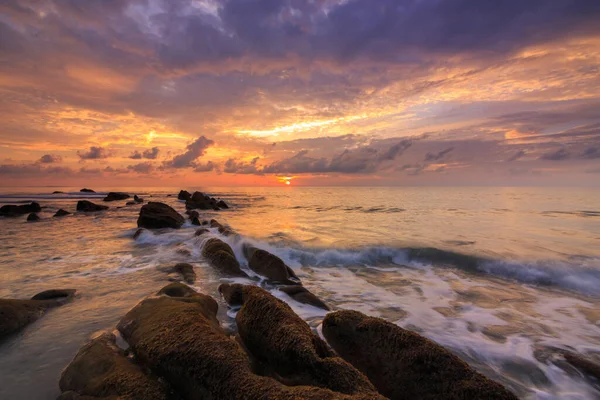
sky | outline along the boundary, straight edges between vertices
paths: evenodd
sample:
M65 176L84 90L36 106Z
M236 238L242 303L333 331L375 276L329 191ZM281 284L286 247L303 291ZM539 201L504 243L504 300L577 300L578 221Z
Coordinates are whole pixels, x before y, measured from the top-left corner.
M147 0L10 0L0 2L0 186L45 185L183 186L310 185L571 185L600 186L600 0Z

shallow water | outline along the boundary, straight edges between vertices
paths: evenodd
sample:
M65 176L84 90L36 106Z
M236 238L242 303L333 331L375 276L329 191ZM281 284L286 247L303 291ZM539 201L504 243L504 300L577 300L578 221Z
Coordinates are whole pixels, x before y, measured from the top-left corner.
M503 382L523 398L539 399L566 398L576 399L599 398L597 388L573 371L568 373L538 356L545 347L558 347L586 353L600 351L600 191L596 189L470 188L284 188L194 188L225 199L233 208L201 215L230 225L240 235L223 239L230 243L243 263L242 244L249 241L280 256L295 270L306 286L334 309L351 308L386 319L419 332L452 350L485 374ZM59 207L74 211L77 198L102 196L76 193L79 188L0 188L0 204L36 199L44 208L41 222L27 223L24 216L16 219L0 218L0 297L27 298L48 288L75 288L80 291L76 300L49 313L0 346L0 398L51 399L57 397L60 372L90 335L102 329L113 329L119 319L141 299L166 285L168 276L158 268L185 261L195 265L198 278L195 288L218 298L217 285L225 281L202 260L201 247L206 237L196 238L189 222L180 230L143 234L136 242L132 239L140 206L124 206L125 201L110 203L111 209L104 213L78 214L58 219L50 218ZM167 202L183 213L185 205L174 197L180 188L120 188L150 200ZM272 293L289 304L318 331L324 311L300 305L272 287ZM232 326L233 313L221 302L220 318L226 326ZM49 195L56 189L73 194ZM189 249L191 257L181 253L181 248ZM98 191L116 188L94 188Z

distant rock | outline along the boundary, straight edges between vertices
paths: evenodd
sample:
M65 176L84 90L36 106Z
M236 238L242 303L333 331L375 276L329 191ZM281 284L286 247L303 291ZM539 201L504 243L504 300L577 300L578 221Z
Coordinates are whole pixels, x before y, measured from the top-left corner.
M126 207L127 206L137 205L138 204L134 201L130 201L126 203Z
M195 218L199 218L200 216L198 212L194 210L189 210L185 212L189 217L190 220L193 220Z
M30 300L0 299L0 340L9 335L21 329L36 320L45 313L48 309L59 306L63 304L74 297L76 291L73 289L63 289L59 290L52 290L39 293Z
M115 201L129 199L131 196L129 194L121 192L111 192L102 200L106 202Z
M201 223L197 217L194 217L191 221L192 225L199 226L201 226Z
M192 195L188 192L184 190L181 190L178 195L178 199L180 200L184 200L186 201L191 199Z
M55 191L51 194L64 194L64 192L62 191Z
M36 213L32 213L28 215L27 220L29 222L35 222L40 220L40 218Z
M80 192L87 193L97 193L94 190L86 188L82 189L81 188Z
M71 214L71 213L63 209L59 209L54 215L54 217L61 217L66 216Z
M0 208L0 216L12 217L27 214L41 212L41 206L36 202L31 202L30 204L18 205L5 205Z
M220 208L225 209L229 209L229 206L222 200L221 200L216 203L216 205Z
M171 207L163 203L155 202L150 202L141 207L139 217L137 221L137 226L149 229L172 228L179 229L185 221L184 217Z
M141 198L136 195L134 195L134 201L137 203L143 203L144 201L145 200Z
M189 284L193 284L196 280L196 274L194 270L192 265L187 263L179 263L174 266L163 270L166 272L174 272L178 273L182 276L184 281Z
M59 382L59 386L63 394L59 399L87 400L96 399L134 399L165 400L170 398L166 385L149 376L116 345L116 338L114 334L106 332L92 340L81 348L75 357L63 371Z
M241 301L241 308L237 313L235 318L239 336L247 351L271 372L275 373L282 378L282 382L292 382L296 385L306 385L315 386L350 395L371 393L376 394L374 386L361 372L332 352L324 341L316 335L305 321L301 318L284 302L276 298L265 290L257 286L234 284L221 284L219 291L230 305L235 306Z
M95 204L89 201L85 200L79 200L77 204L77 211L87 212L91 212L107 210L109 207L107 206Z
M214 267L223 273L230 276L245 277L249 276L243 271L242 271L233 251L228 244L216 238L213 238L206 241L204 245L202 254Z
M200 236L210 232L208 229L201 228L201 229L196 230L195 234L196 238L198 236Z
M325 310L329 311L330 309L325 303L307 289L302 286L284 286L277 288L281 291L285 293L293 299L301 303L306 304Z
M244 254L248 261L249 268L258 274L265 277L274 282L293 285L297 285L301 283L299 279L291 268L284 263L280 258L264 250L256 248L252 246L244 246Z
M515 396L500 384L489 379L476 371L465 362L438 344L416 333L379 318L369 317L357 311L344 310L327 314L322 325L322 331L327 341L338 354L365 374L382 394L392 399L477 399L518 400Z

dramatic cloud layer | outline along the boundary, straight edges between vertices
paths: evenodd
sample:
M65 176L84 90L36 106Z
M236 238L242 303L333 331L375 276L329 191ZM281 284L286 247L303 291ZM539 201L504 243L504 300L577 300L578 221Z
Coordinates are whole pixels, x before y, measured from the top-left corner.
M125 184L160 184L162 178L175 185L192 179L203 184L281 184L283 177L293 175L295 184L591 184L596 184L600 160L600 4L597 0L507 0L494 2L477 0L135 0L127 1L23 0L0 2L0 174L6 184L62 184L66 179Z

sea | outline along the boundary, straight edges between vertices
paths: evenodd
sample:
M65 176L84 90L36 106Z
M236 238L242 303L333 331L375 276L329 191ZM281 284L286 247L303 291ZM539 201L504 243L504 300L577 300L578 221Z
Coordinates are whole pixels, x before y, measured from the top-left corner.
M0 399L55 399L60 393L58 382L62 370L86 341L101 330L113 331L120 318L137 303L169 283L163 267L186 261L194 265L198 278L193 288L216 298L220 305L219 318L228 330L235 330L234 313L219 297L218 284L232 281L222 276L201 258L203 242L215 236L231 244L244 269L248 269L241 248L247 243L274 253L291 266L307 288L334 309L354 309L420 333L449 349L484 374L503 383L523 399L600 399L599 385L574 370L559 367L552 359L560 349L583 354L600 354L600 188L431 187L287 187L220 188L216 187L141 188L93 187L97 193L79 193L80 187L0 187L0 205L37 201L43 208L40 222L26 222L26 217L0 218L0 298L28 298L41 291L54 288L77 288L77 299L52 311L0 344ZM198 237L188 219L180 230L147 231L134 241L140 205L126 206L126 201L109 202L110 210L94 213L76 213L75 208L79 198L101 203L107 191L123 191L149 200L167 203L183 214L186 206L176 198L180 189L198 190L228 202L230 210L201 212L201 219L215 219L231 227L238 235L223 237L213 228L210 234ZM297 303L275 287L268 287L273 294L286 302L319 333L325 311ZM60 207L74 214L63 218L51 218ZM253 273L247 283L261 284Z

